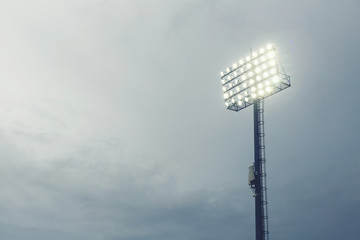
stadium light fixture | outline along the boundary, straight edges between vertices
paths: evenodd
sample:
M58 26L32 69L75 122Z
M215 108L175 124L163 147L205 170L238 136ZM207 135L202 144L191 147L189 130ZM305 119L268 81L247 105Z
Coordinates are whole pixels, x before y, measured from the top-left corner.
M240 60L234 63L224 71L220 72L222 87L223 85L223 94L226 108L235 111L239 111L254 104L257 100L264 99L281 91L289 87L290 87L290 78L280 67L275 47L271 44L268 44L267 46L251 53L251 54ZM252 92L254 83L266 85L265 91L260 88L255 87L257 91L248 98L248 101L237 101L237 99L247 97L247 93Z
M256 240L269 240L267 204L267 188L266 179L264 125L264 99L277 93L291 86L290 81L290 76L286 75L284 69L282 68L278 58L275 46L269 43L265 47L251 53L233 64L220 73L224 99L226 108L233 111L239 111L249 106L254 105L253 115L254 117L254 161L253 165L249 167L249 184L253 192L253 196L255 199L255 210Z

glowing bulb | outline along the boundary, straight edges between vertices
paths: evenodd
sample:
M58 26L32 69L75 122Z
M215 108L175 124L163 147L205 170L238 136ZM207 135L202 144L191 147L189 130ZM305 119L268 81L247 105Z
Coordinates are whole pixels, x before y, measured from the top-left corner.
M225 80L223 79L221 80L222 84L225 84Z
M274 51L270 51L267 55L269 58L273 58L275 55Z
M234 75L235 78L237 76L237 72L235 71L233 75Z
M246 91L244 91L244 96L248 96L248 92Z
M246 80L246 76L244 75L242 75L241 78L242 80Z
M268 86L270 85L270 81L266 80L268 81L265 81L265 85Z
M262 68L264 71L267 67L267 64L265 63L263 65L262 63Z
M224 72L220 72L220 76L224 76Z
M229 103L227 102L225 102L226 107L230 106L229 105Z
M232 88L232 83L229 83L229 88Z
M274 74L278 71L274 68L272 68L270 71L271 74Z
M279 77L278 76L274 76L272 80L274 83L280 82L279 81Z
M230 95L231 97L233 95L233 91L231 89L229 93Z
M271 91L272 93L272 88L270 87L266 87L266 92L270 93Z
M255 81L253 80L255 79L250 79L249 83L251 84L249 85L253 85Z
M254 60L254 64L257 65L259 64L259 62L256 58L256 60Z
M261 54L265 52L265 49L263 48L262 47L259 51Z
M258 56L257 52L253 52L255 53L252 53L252 55L254 58Z
M274 47L270 44L268 44L266 47L267 50L270 50Z
M263 84L261 83L259 83L258 86L259 89L262 89L263 88Z
M224 93L226 91L226 87L225 87L222 88Z
M237 105L238 103L238 105L242 105L242 101L238 101Z
M256 80L259 81L261 80L261 76L257 75L259 76L256 76Z
M225 93L224 96L225 100L226 99L229 97L228 93Z
M240 101L242 99L242 95L238 94L240 95L237 96Z
M231 80L231 76L230 75L226 78L229 80Z
M259 59L263 62L267 59L265 58L267 57L263 56Z
M237 68L237 64L235 62L232 66L234 69Z
M262 90L260 90L259 89L258 94L262 96L262 94L263 96L265 92Z
M254 92L251 96L252 98L256 98L257 96Z
M246 56L246 59L245 57L246 61L250 61L251 60L250 56Z
M246 102L250 101L249 100L246 96L245 101Z
M244 69L242 68L240 68L240 72L243 73L244 71Z
M254 88L253 86L251 89L252 92L255 92L256 90L255 86Z
M276 61L275 60L271 60L269 63L270 66L274 66L276 63Z
M264 72L263 75L264 79L265 78L269 77L269 73L268 72Z
M250 78L251 77L255 74L251 71L249 73Z
M240 59L242 60L239 60L239 64L242 65L244 64L244 60Z
M240 87L238 85L236 88L237 93L238 92L240 92Z
M235 103L235 99L231 99L231 102L234 103Z
M247 88L247 84L245 83L242 84L243 88Z
M230 68L226 68L226 72L229 73L230 72Z
M255 70L256 73L259 73L261 70L258 66Z
M253 66L249 63L246 65L247 69L249 69Z

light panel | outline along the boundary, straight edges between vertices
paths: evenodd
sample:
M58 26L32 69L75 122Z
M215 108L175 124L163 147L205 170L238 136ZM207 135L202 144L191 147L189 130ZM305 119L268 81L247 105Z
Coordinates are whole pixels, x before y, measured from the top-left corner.
M237 61L220 73L224 99L226 108L234 111L238 111L251 105L258 100L268 97L286 88L290 87L290 77L280 70L275 46L271 44L267 44L267 45Z

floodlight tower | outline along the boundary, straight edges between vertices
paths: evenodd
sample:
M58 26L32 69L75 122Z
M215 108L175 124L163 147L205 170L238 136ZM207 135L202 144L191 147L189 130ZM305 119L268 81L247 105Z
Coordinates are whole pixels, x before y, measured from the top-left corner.
M285 74L284 69L280 68L280 64L276 53L276 49L273 45L269 44L264 48L260 48L259 51L251 51L249 55L233 64L224 71L220 73L226 108L233 111L239 111L249 106L254 105L253 111L254 119L254 161L253 165L249 167L249 184L253 192L253 196L255 199L255 213L256 235L256 240L269 240L267 202L266 168L265 164L264 103L264 99L291 86L289 76Z

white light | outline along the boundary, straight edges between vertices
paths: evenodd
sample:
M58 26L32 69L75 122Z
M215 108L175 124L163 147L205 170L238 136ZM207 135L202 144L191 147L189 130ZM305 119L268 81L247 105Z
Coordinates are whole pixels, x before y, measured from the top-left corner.
M224 96L225 100L226 99L229 97L228 93L225 93Z
M220 72L220 76L224 76L224 72Z
M251 84L249 85L253 85L255 81L253 80L255 79L250 79L249 83Z
M246 65L247 69L249 69L253 66L249 63Z
M237 96L240 101L242 99L242 95L238 94L240 95Z
M259 89L258 94L262 96L262 94L263 96L265 92L262 90L260 90Z
M238 105L242 105L242 101L238 101L237 105L238 103Z
M230 75L226 78L229 80L231 80L231 76Z
M236 88L237 93L238 92L240 92L240 87L238 85Z
M262 63L262 68L264 71L267 67L267 64L265 63L263 65Z
M274 74L278 71L274 68L272 68L270 71L271 74Z
M272 80L274 83L280 82L279 81L279 77L278 76L274 76Z
M242 75L241 78L242 80L246 80L246 76L244 75Z
M270 87L266 87L266 92L270 93L271 91L272 93L272 88Z
M229 93L230 95L231 97L233 95L233 91L231 89Z
M244 64L244 60L242 59L240 59L239 62L240 65L243 65Z
M259 62L257 58L255 61L254 59L254 64L257 65L259 64Z
M244 95L247 96L248 96L248 92L246 91L244 91Z
M246 61L250 61L251 60L250 56L246 56L246 59L245 57Z
M232 88L233 84L232 86L232 83L229 83L229 88Z
M230 72L230 68L226 68L226 72L229 73Z
M254 92L251 96L252 98L256 98L257 96Z
M232 66L234 69L237 68L237 64L235 62Z
M240 68L240 72L243 73L244 71L244 69L242 68Z
M264 72L263 75L264 79L265 78L269 77L269 73L268 72Z
M235 99L231 99L232 103L235 103Z
M236 85L238 83L238 79L235 79L234 81L234 85Z
M230 106L229 105L229 103L227 102L225 102L226 107Z
M257 52L253 52L255 53L252 53L252 55L254 58L258 56Z
M268 86L270 85L270 81L266 80L268 81L265 81L265 85Z
M255 74L251 71L249 73L250 78L251 77Z
M261 76L257 75L259 76L256 76L256 80L259 81L261 80Z
M237 76L237 72L235 71L233 75L234 75L235 78Z
M259 83L258 86L259 89L262 89L263 88L263 84L261 83Z
M275 60L271 60L269 63L270 66L274 66L276 63L276 61Z
M256 90L255 86L254 88L253 86L251 89L252 92L255 92Z
M265 58L267 57L263 56L259 59L263 62L267 59Z
M250 101L249 100L246 96L245 101L246 102Z
M247 84L245 83L242 84L243 88L247 88Z
M256 73L259 73L261 70L258 66L255 70Z
M226 91L226 87L225 87L222 88L224 93Z
M223 79L221 80L222 84L225 84L225 80Z
M265 49L263 48L262 47L259 51L261 54L265 52Z
M268 44L266 47L267 50L270 50L274 47L270 44Z
M267 55L269 58L273 58L275 55L274 51L270 51Z

